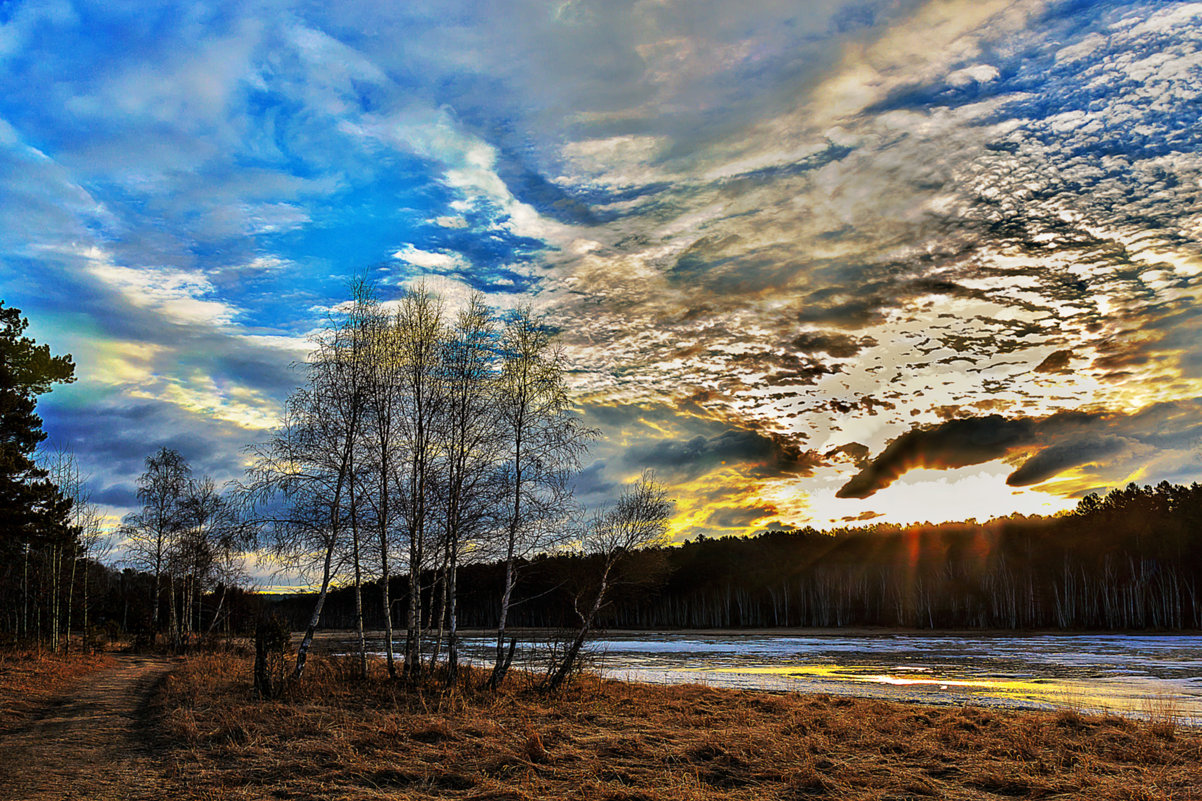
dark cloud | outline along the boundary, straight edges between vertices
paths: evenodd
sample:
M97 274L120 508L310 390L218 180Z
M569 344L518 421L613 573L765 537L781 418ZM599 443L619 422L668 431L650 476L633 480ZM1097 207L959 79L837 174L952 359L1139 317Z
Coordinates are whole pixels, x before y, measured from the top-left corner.
M1011 486L1021 487L1036 484L1050 478L1067 469L1083 465L1120 452L1130 447L1130 441L1117 437L1105 435L1090 439L1079 439L1048 446L1024 462L1008 476L1006 483Z
M1072 354L1072 350L1058 350L1047 356L1040 364L1035 367L1035 372L1053 373L1062 372L1066 370L1071 360Z
M110 401L93 403L82 407L43 403L40 408L49 437L47 445L71 451L80 460L81 470L92 477L99 489L96 500L120 507L135 503L136 479L144 470L146 458L162 447L178 450L190 464L195 474L212 476L219 483L242 477L241 451L255 439L255 433L226 422L186 411L170 403L147 401L127 403Z
M808 299L804 309L797 314L797 321L801 323L830 325L847 329L859 329L882 323L885 319L884 309L892 304L886 297L880 296L857 297L848 299L845 295L847 289L839 288L818 291L812 294Z
M716 509L707 517L706 524L711 527L721 529L745 529L752 525L755 520L777 513L777 508L770 506L762 506L760 507L724 507Z
M1009 486L1030 486L1051 478L1070 468L1088 467L1095 480L1118 480L1141 466L1145 467L1148 453L1158 453L1179 460L1183 457L1192 467L1178 469L1178 478L1199 472L1198 453L1202 445L1202 399L1156 403L1134 414L1095 412L1061 412L1040 418L1009 418L996 414L950 420L933 426L915 428L894 440L836 493L840 498L865 498L890 485L908 471L915 468L951 469L1002 459L1025 457L1007 479Z
M605 461L597 460L584 467L573 479L573 492L585 506L600 504L617 494L618 483L607 476L607 465Z
M697 476L724 464L736 465L757 478L784 475L810 475L821 460L817 455L781 437L745 429L727 429L713 436L697 435L687 439L671 439L631 444L624 458L629 463L661 470L671 475Z
M822 332L806 332L793 339L790 345L801 353L824 353L837 358L849 358L855 356L863 349L877 344L875 340L869 337L856 338L842 333Z
M884 515L881 513L870 511L866 511L857 515L849 516L845 516L839 519L843 522L851 523L856 522L862 522L878 518Z
M1032 420L1011 420L999 415L990 415L985 417L957 419L929 428L914 429L891 442L886 449L840 489L836 495L841 498L866 498L890 484L909 470L917 468L957 468L989 461L1007 455L1013 447L1030 444L1035 434L1035 426Z
M869 447L857 442L851 442L827 451L821 455L827 461L843 458L859 468L865 468L869 463Z

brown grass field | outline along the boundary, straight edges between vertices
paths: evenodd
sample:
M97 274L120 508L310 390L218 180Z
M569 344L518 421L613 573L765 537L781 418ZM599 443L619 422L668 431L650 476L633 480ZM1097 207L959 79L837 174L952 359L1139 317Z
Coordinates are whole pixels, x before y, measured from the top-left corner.
M109 654L73 654L65 656L46 650L0 647L0 733L16 725L88 674L113 665L115 659Z
M169 676L157 698L176 797L200 799L583 799L604 801L664 799L1039 799L1202 799L1202 732L1180 725L1166 712L1146 722L1074 712L1016 712L977 707L938 707L839 697L774 694L683 686L653 686L607 681L585 676L559 695L544 696L515 679L496 696L462 688L450 691L407 691L384 677L378 664L368 682L351 679L349 663L317 657L302 683L275 701L254 701L249 690L250 660L236 653L193 656Z

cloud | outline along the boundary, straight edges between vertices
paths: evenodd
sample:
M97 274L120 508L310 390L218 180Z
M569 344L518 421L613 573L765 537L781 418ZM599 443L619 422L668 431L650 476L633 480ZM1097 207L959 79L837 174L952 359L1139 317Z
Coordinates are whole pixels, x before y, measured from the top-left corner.
M912 468L1000 461L1011 482L1068 498L1091 482L1194 476L1190 400L1202 394L1202 199L1202 133L1195 124L1202 83L1202 14L1196 4L973 2L659 3L620 9L596 4L337 4L326 7L273 0L246 7L18 4L0 22L0 291L33 318L38 336L79 356L81 383L44 401L56 427L86 402L172 409L181 432L204 432L211 423L253 436L298 379L287 367L327 310L346 298L346 277L366 272L389 301L423 278L452 300L479 289L499 308L529 301L558 327L587 414L614 422L581 485L598 502L644 461L670 476L682 494L678 519L704 528L713 508L774 509L791 522L841 485L868 494ZM1003 502L1013 490L989 472Z
M804 332L792 341L791 346L803 353L825 353L837 358L849 358L855 356L866 347L877 344L875 340L868 338L858 339L838 332Z
M436 272L467 271L470 266L459 254L440 252L423 251L411 245L407 245L393 254L392 258L404 261L418 268L428 271Z
M715 529L734 529L741 533L752 527L759 521L777 514L775 507L769 506L747 508L743 507L720 507L712 512L705 522Z
M709 518L720 508L773 509L754 518L785 514L776 503L756 496L756 488L762 484L792 483L811 475L824 461L819 455L783 438L748 429L683 405L651 404L634 405L587 403L581 408L584 423L599 430L602 436L589 453L592 460L576 483L585 505L603 504L614 488L649 468L666 484L677 505L672 527L676 536L688 536L690 532L737 528L728 512L719 527ZM740 530L749 531L749 522Z
M1041 418L1009 418L999 415L954 419L937 425L915 428L895 439L837 491L840 498L867 498L916 468L947 470L1001 460L1016 465L1005 481L1011 487L1025 487L1048 481L1073 468L1082 471L1078 483L1113 484L1156 466L1156 462L1174 462L1184 459L1196 470L1202 468L1202 400L1156 403L1134 413L1102 412L1060 412Z
M1036 372L1056 373L1064 371L1068 366L1073 355L1071 350L1065 349L1055 351L1050 354L1034 368Z
M1077 439L1047 446L1025 461L1007 478L1007 485L1018 487L1033 485L1051 478L1064 470L1098 460L1130 449L1132 442L1119 437L1103 435L1088 439Z
M740 463L754 475L807 474L820 461L815 455L781 439L746 429L731 429L711 437L698 435L686 440L671 439L631 448L626 460L655 468L661 468L672 472L699 473L728 462Z
M895 440L842 488L837 495L846 498L865 498L893 482L907 471L917 468L955 468L987 462L1007 455L1013 448L1031 443L1035 435L1035 425L1029 420L1009 420L997 414L984 417L952 420L937 427L913 430Z
M220 483L241 477L243 465L243 448L249 443L245 430L234 424L183 409L175 405L151 400L93 400L86 404L67 408L50 405L41 410L47 431L52 433L47 445L68 449L79 459L82 473L91 476L97 502L108 505L110 513L119 515L136 508L136 479L144 469L144 460L161 446L176 449L187 459L196 475L211 475Z
M130 305L151 309L171 321L183 324L202 324L216 326L225 326L231 323L236 312L227 303L203 298L207 295L212 296L214 288L205 276L178 270L158 269L137 269L113 264L99 250L93 249L83 255L91 262L91 273L105 284L119 291Z

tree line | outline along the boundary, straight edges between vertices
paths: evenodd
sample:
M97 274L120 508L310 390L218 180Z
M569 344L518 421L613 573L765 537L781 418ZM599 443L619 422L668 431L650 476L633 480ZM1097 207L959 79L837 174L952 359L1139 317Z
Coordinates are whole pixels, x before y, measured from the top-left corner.
M623 561L611 602L597 618L600 626L635 629L818 627L898 627L930 629L1202 630L1202 486L1161 485L1133 486L1084 497L1071 512L1051 517L1013 515L979 524L975 521L907 526L881 524L851 529L767 531L751 537L697 538L679 545L643 549ZM595 557L577 554L540 555L523 564L524 594L532 599L513 612L513 626L557 628L573 622L573 586L598 570ZM462 626L486 629L496 613L495 595L502 581L502 567L495 562L462 566L459 582L469 588L459 603ZM331 625L348 624L346 596L337 595L327 609ZM277 599L278 608L295 616L297 599ZM364 591L375 598L377 586Z

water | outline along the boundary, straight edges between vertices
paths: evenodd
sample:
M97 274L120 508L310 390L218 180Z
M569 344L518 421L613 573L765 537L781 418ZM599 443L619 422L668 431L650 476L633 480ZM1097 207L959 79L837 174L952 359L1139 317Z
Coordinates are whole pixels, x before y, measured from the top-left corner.
M1031 708L1071 708L1139 715L1172 713L1187 722L1202 723L1202 636L1101 634L1083 635L982 636L902 634L822 635L817 636L649 633L602 637L590 642L589 667L611 678L656 683L698 683L719 687L852 695L941 703L964 703ZM468 637L461 651L471 661L486 663L491 659L492 640ZM547 644L534 640L520 644L514 664L538 664Z

